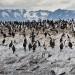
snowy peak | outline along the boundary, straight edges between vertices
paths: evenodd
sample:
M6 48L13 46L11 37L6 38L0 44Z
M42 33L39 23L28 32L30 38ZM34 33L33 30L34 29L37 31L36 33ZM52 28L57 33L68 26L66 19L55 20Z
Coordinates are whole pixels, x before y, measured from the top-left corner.
M16 10L12 9L3 9L5 10L0 9L0 21L17 21L15 20L20 21L22 21L24 19L25 21L25 18L23 17L26 12L26 10L24 9L20 10L22 9L14 9Z
M54 11L54 12L46 10L30 11L26 11L25 9L0 9L0 21L23 21L30 20L34 20L43 19L41 20L45 19L49 19L58 20L60 18L61 19L65 19L65 20L74 18L75 20L75 11L73 10L65 10L59 9Z

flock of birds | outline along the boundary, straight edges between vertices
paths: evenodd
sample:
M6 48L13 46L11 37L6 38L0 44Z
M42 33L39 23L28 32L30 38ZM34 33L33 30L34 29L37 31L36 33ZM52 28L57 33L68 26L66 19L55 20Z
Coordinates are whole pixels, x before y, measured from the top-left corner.
M14 39L17 32L22 34L24 36L23 47L26 52L26 49L28 41L26 37L27 35L26 34L26 30L30 30L31 32L29 36L30 36L31 40L31 41L28 45L29 50L30 50L32 49L34 53L37 47L37 43L39 47L40 45L41 47L41 43L40 40L34 40L37 38L35 37L39 35L39 31L40 33L42 31L44 36L45 36L46 39L47 35L49 36L50 40L49 39L49 44L51 48L54 48L56 43L55 44L55 39L51 37L51 36L50 32L53 32L51 33L56 32L54 33L59 34L59 32L58 28L62 29L60 30L65 30L66 28L66 31L68 27L71 27L72 29L73 34L74 32L73 27L74 29L73 25L74 27L74 21L72 20L68 21L60 20L56 21L50 20L45 20L41 21L41 20L37 22L36 21L28 22L30 21L24 22L16 22L18 21L13 22L9 21L10 22L0 22L0 35L3 36L2 45L4 45L6 41L7 36L8 37L13 37ZM16 44L16 40L12 41L11 39L11 42L9 44L9 49L12 48L13 54L16 50L16 48L14 44L15 42ZM63 32L60 39L60 50L61 52L64 46L63 41L64 35L65 37L65 32ZM68 46L72 49L73 44L72 43L68 34L67 35L69 41L68 42ZM45 41L43 45L44 49L46 49L46 46ZM65 39L64 43L66 41ZM48 29L49 31L47 31Z

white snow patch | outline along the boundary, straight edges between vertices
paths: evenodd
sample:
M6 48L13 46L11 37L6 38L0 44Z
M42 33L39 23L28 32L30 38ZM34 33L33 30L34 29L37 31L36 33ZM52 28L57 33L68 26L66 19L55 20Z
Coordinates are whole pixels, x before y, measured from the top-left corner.
M21 17L21 15L19 13L15 12L14 13L15 18Z
M38 17L36 13L34 12L26 12L24 15L24 17L30 20L38 20Z
M5 19L5 17L9 17L9 14L5 12L2 12L2 15Z
M41 12L41 15L44 16L48 16L50 14L46 12Z

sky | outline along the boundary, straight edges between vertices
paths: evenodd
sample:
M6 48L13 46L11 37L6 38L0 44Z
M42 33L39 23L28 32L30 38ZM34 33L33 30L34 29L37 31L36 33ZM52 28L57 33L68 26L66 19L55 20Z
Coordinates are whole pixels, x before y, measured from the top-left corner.
M46 10L53 11L59 9L59 8L62 9L75 10L75 0L0 0L0 9L22 9L31 10L29 11L34 10L32 11L41 10Z

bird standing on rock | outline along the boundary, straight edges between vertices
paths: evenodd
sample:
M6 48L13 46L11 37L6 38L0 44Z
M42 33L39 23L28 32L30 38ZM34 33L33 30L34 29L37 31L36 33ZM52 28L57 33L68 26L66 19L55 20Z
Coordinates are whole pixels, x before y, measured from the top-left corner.
M72 50L72 44L69 40L68 45Z
M12 47L13 55L16 50L15 46L13 45Z
M60 51L62 51L63 47L63 43L61 43L60 46Z
M11 40L11 43L9 45L9 50L11 46L12 47L13 44Z
M33 46L33 52L35 52L36 48L36 43L34 43Z
M2 44L4 44L6 40L4 39L3 38Z
M29 50L31 50L32 46L32 44L30 42L28 46Z

